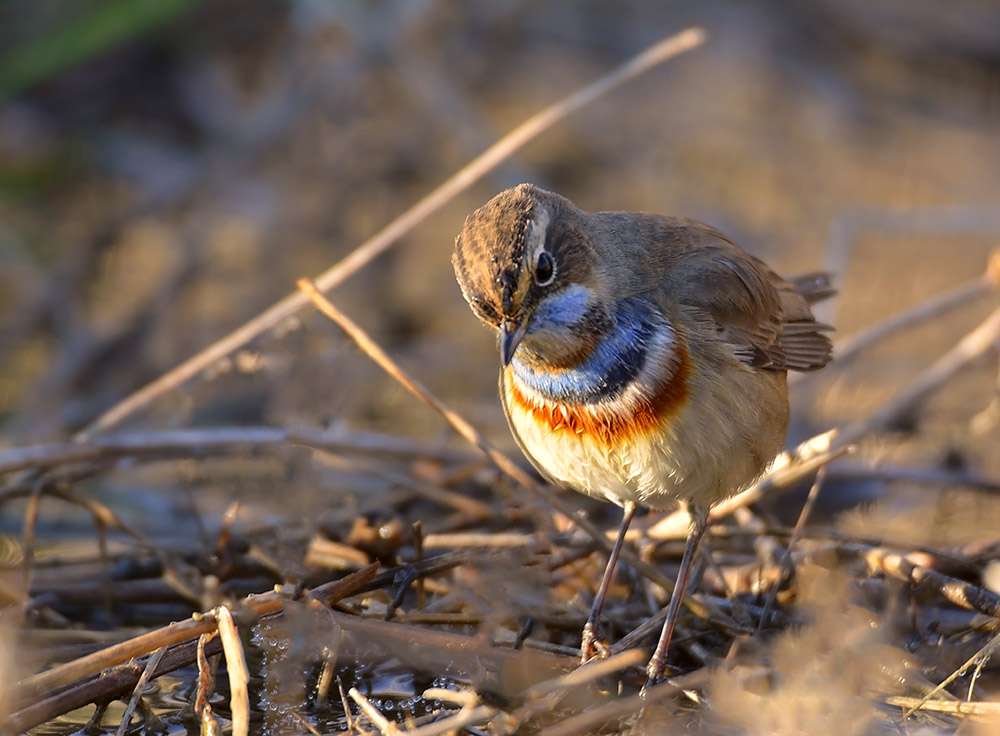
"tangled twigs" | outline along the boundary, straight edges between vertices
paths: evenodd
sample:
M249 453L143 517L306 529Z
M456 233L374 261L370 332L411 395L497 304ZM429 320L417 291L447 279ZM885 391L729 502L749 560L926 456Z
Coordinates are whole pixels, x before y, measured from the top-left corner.
M217 616L211 612L163 627L25 679L15 689L11 701L19 710L10 716L8 732L17 733L44 722L57 715L102 698L118 696L134 688L144 668L132 660L164 647L173 647L162 659L152 677L158 676L194 661L195 650L190 641L217 629ZM310 597L327 604L352 594L375 579L380 565L376 563L312 591ZM239 606L255 618L280 611L286 598L282 592L276 592L247 596ZM65 693L51 694L84 679ZM222 643L216 640L208 644L221 650ZM101 672L101 678L84 680ZM121 664L111 674L105 670Z

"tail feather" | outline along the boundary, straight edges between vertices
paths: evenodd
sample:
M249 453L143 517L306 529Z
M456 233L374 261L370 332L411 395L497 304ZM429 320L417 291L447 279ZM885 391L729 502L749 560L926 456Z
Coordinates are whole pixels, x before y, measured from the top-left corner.
M802 297L811 305L833 296L837 291L832 282L832 275L827 272L812 272L785 278Z

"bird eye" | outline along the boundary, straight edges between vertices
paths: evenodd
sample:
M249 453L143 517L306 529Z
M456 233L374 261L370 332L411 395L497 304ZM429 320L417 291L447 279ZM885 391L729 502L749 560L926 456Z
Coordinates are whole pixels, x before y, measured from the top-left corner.
M555 266L552 258L545 250L539 253L535 269L535 281L540 286L545 286L549 284L554 280L555 272Z

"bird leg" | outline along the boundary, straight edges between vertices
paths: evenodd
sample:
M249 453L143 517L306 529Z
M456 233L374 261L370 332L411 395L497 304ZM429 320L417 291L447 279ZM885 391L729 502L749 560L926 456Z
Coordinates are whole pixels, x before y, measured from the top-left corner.
M637 509L637 505L631 501L626 501L623 508L623 517L616 541L610 553L607 565L600 585L594 600L591 611L582 633L581 648L581 663L584 664L595 656L595 646L597 650L597 656L604 658L611 652L600 622L600 617L604 603L627 531Z
M643 690L647 690L662 680L666 664L667 651L676 623L680 607L688 583L696 552L708 525L708 508L688 508L692 520L677 578L671 597L666 617L657 646L647 666L647 680Z

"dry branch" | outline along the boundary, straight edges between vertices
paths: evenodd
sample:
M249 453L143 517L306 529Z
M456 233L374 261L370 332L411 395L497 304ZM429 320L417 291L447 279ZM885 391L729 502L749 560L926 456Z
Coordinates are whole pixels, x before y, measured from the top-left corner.
M868 549L863 555L871 570L883 572L913 585L929 585L947 600L957 606L982 613L993 618L1000 618L1000 595L987 589L943 574L912 562L905 555L884 549Z
M853 443L871 433L886 430L902 417L912 413L956 375L991 350L995 350L1000 339L1000 309L995 309L983 322L970 332L949 351L935 362L894 397L872 414L845 427L837 441L844 444Z
M835 359L832 367L839 369L851 362L857 355L878 343L902 331L912 328L957 309L975 300L996 292L1000 285L1000 249L990 255L985 272L980 276L912 307L836 342L833 351ZM789 382L797 382L813 376L824 375L819 373L796 373L789 377Z
M13 694L12 703L23 703L39 695L44 696L83 678L93 675L107 668L147 654L153 650L177 644L216 630L216 616L210 612L160 628L22 680ZM310 596L325 603L353 594L366 584L375 579L379 566L374 564L334 582L311 591ZM269 593L248 596L241 604L255 617L279 611L287 597L278 591Z
M74 442L46 444L0 451L0 473L50 468L89 462L112 462L125 458L132 460L153 460L208 456L278 448L295 445L344 454L391 456L407 459L430 458L446 461L468 460L468 453L388 435L348 432L342 429L324 431L304 428L252 427L215 427L198 429L148 431L98 437Z
M840 367L852 360L855 356L876 344L902 331L916 326L954 310L970 302L995 292L998 286L997 278L990 272L933 298L920 303L912 308L836 342L834 346L835 366ZM1000 251L992 256L991 263L1000 259ZM803 373L795 375L800 378L812 375Z
M146 685L152 677L167 650L167 647L161 647L152 654L148 660L141 676L133 689L133 694L122 716L116 736L125 736L125 733L131 721L131 717L143 694Z

